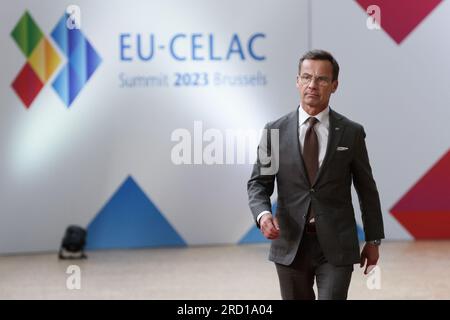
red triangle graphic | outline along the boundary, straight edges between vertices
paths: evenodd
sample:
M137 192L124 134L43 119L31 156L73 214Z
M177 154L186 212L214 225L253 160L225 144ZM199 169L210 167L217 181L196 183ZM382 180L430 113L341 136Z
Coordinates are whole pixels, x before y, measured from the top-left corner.
M399 45L437 6L443 0L355 0L365 12L370 5L376 5L380 8L381 24L382 29Z
M450 239L450 148L446 153L392 208L390 212L416 239Z

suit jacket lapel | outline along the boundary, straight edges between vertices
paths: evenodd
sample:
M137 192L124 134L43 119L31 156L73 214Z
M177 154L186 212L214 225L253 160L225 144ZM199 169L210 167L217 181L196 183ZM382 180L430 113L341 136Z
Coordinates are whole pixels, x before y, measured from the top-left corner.
M334 153L341 138L344 128L343 124L341 122L342 117L331 109L330 108L329 115L329 130L327 148L326 153L321 166L320 165L319 171L313 184L313 187L320 178L327 166Z

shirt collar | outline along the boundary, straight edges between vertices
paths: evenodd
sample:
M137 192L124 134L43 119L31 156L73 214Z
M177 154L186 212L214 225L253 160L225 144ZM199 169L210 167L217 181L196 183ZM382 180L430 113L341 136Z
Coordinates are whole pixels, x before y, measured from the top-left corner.
M320 123L326 125L328 128L329 122L329 114L330 108L328 105L325 109L318 114L314 116L319 122ZM305 123L309 117L311 117L299 104L299 125L301 125Z

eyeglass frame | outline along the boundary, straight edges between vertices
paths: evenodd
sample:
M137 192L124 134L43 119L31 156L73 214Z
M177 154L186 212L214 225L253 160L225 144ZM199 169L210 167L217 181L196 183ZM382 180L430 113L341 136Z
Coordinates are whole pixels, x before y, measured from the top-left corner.
M317 77L306 73L307 74L298 75L298 76L300 79L300 83L303 85L309 85L313 79L317 80L317 81L319 85L320 86L324 87L332 83L334 81L328 77L322 76ZM310 79L305 82L303 81L305 80L304 75L306 75L310 76ZM324 80L325 82L325 83L323 82Z

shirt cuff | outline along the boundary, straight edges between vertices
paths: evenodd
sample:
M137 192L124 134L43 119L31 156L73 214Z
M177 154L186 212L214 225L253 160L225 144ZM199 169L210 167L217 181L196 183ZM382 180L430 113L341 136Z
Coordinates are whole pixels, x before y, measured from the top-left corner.
M266 210L262 212L257 216L257 220L258 224L260 224L260 220L263 215L269 213L267 214L271 214L271 212Z

